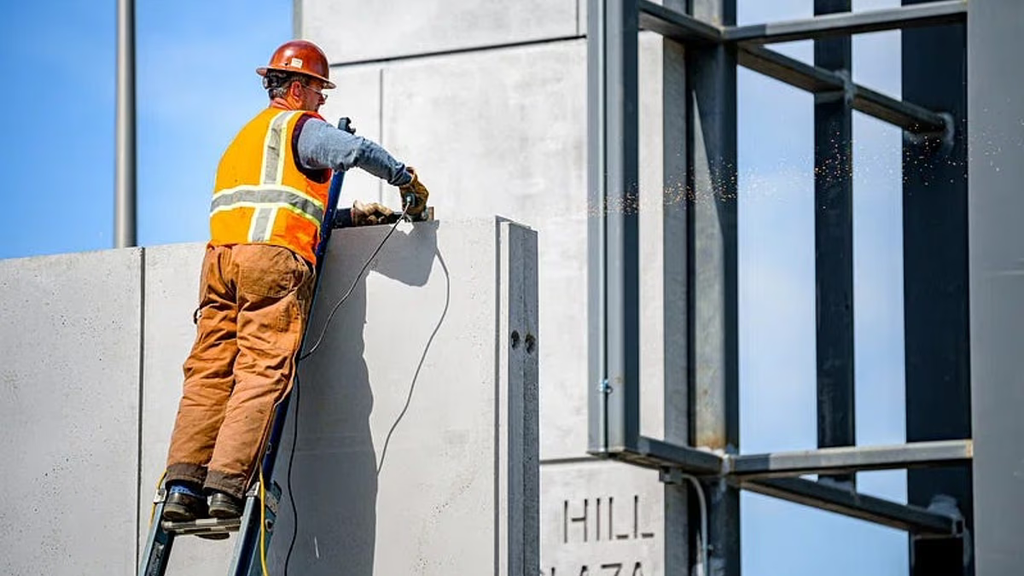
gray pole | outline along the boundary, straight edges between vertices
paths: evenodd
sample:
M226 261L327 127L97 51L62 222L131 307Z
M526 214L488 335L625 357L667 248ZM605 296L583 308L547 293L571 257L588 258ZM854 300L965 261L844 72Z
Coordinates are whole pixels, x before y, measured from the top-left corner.
M135 131L135 79L134 0L118 0L117 40L118 44L117 62L116 117L116 164L115 187L115 248L136 246L136 183L135 164L136 154Z

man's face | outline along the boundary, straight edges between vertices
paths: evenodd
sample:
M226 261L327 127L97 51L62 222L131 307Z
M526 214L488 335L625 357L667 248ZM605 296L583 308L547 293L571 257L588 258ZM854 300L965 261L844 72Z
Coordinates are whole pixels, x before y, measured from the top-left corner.
M316 112L326 100L327 96L323 93L324 83L318 79L309 78L303 83L297 83L301 93L300 100L302 105L302 109Z

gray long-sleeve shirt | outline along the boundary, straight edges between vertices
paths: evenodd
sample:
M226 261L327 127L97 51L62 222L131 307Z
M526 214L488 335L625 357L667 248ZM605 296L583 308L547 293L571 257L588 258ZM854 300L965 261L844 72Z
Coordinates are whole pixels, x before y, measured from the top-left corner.
M299 160L305 168L315 170L330 169L335 170L362 169L394 186L402 186L413 180L404 163L397 160L381 146L370 140L344 131L322 120L311 117L301 125L297 143L297 149Z

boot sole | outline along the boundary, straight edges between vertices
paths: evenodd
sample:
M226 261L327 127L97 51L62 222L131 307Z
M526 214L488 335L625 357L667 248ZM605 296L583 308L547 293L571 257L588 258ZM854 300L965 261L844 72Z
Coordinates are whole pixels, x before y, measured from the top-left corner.
M195 520L196 516L194 512L185 506L174 504L166 504L161 517L164 520L175 522L186 522Z
M210 517L221 519L233 519L240 518L242 514L242 510L233 508L217 507L211 507L208 512Z

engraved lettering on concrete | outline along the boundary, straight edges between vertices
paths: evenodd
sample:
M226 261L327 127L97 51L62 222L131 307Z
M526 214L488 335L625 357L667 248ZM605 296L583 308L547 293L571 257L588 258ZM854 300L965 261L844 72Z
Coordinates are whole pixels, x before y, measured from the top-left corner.
M642 504L641 495L634 493L632 497L594 496L579 498L563 499L558 521L561 528L560 544L564 546L588 545L586 549L595 552L605 549L610 543L648 540L656 537L656 533L649 521L641 512ZM655 575L644 568L643 558L637 559L629 549L612 551L612 558L607 558L606 553L597 554L605 557L596 562L594 558L579 557L578 561L540 569L540 576L636 576ZM623 554L626 558L613 558Z
M596 570L600 570L593 576L645 576L642 562L638 561L632 564L632 572L623 572L624 569L629 570L630 562L602 563ZM582 576L591 576L590 565L582 565L579 569L578 574L574 569L564 573L553 566L550 571L540 570L540 576L558 576L562 574Z
M633 494L631 510L632 520L631 525L624 523L620 515L618 521L621 525L616 525L616 502L615 497L609 496L605 497L585 498L576 506L568 500L563 500L562 522L563 530L562 544L567 544L571 541L590 542L590 502L594 502L594 515L595 535L594 542L602 541L602 519L604 519L607 530L604 537L608 540L629 540L650 539L655 537L655 532L651 530L641 530L644 523L640 513L641 505L640 495ZM580 524L580 529L571 532L582 535L580 541L570 537L570 529L576 524ZM582 510L581 515L572 515L571 510ZM621 514L621 500L618 505ZM607 515L602 514L604 509Z

